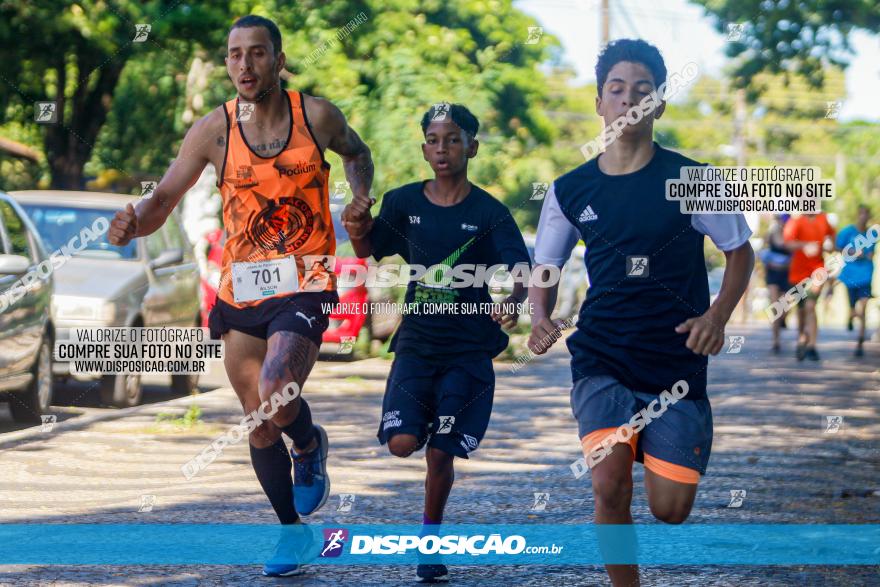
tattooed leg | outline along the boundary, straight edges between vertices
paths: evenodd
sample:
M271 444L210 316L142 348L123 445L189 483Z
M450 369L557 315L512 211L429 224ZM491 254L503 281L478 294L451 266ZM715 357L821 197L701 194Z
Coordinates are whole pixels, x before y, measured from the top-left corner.
M278 331L269 338L266 356L261 370L259 392L261 400L271 402L272 394L279 393L291 382L296 382L300 391L318 356L318 347L306 337L287 331ZM277 427L283 429L293 422L299 414L302 403L300 394L296 399L285 405L280 407L271 420ZM314 438L308 446L296 447L307 451L314 448Z

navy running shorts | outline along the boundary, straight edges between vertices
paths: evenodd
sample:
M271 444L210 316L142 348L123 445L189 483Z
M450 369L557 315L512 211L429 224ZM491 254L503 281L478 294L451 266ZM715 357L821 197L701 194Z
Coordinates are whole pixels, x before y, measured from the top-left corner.
M386 444L391 437L397 434L412 434L418 438L417 450L426 444L454 456L465 458L478 447L487 429L493 404L495 377L492 361L488 356L478 359L466 358L442 364L436 364L410 354L396 355L387 383L378 433L379 444Z

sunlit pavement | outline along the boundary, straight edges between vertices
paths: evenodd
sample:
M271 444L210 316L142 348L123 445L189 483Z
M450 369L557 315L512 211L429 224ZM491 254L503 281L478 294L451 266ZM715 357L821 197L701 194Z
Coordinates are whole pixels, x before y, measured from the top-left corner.
M880 515L880 343L866 343L866 357L853 359L851 334L841 330L820 334L821 363L797 363L790 330L781 356L770 355L769 333L761 326L729 329L728 334L745 336L741 351L713 358L709 372L715 429L712 457L689 523L879 523ZM0 433L0 522L91 523L274 523L274 515L251 470L246 442L233 446L190 482L181 475L180 467L241 417L239 402L216 373L198 396L150 404L128 414L67 431L64 427L10 443ZM576 480L568 465L580 456L576 427L568 406L569 372L565 348L560 343L548 356L537 358L512 375L509 363L495 363L498 380L493 417L483 444L470 461L456 461L456 481L445 520L466 523L586 523L593 514L588 475ZM424 464L419 454L407 460L390 456L375 440L384 385L390 362L376 359L350 363L320 362L303 390L317 419L329 432L331 448L329 470L334 486L328 504L308 521L321 524L372 523L420 523ZM170 566L0 567L0 584L114 585L337 584L411 584L414 568L314 566L301 578L273 580L260 577L255 566ZM879 567L676 567L643 568L643 583L650 585L876 585ZM595 585L607 583L601 567L536 567L456 567L451 570L455 584ZM158 412L183 414L191 401L201 408L201 425L156 424ZM638 523L652 523L644 495L642 465L635 465L634 517ZM543 512L531 512L534 492L549 492L549 503ZM356 495L351 513L336 512L341 492ZM746 491L741 508L729 508L731 489ZM843 416L839 430L829 433L827 416ZM147 502L152 511L137 512Z

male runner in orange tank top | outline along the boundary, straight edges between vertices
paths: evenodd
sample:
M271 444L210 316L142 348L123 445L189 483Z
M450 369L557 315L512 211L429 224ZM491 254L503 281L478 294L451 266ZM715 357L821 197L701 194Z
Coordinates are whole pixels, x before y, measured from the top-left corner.
M354 194L343 215L362 217L373 203L369 195L374 168L369 150L336 106L328 101L280 88L280 74L286 63L279 30L271 20L251 15L237 20L228 34L227 72L239 96L202 118L187 132L178 155L151 196L117 213L109 230L110 243L120 246L156 231L210 162L218 172L227 240L224 248L219 299L208 320L213 338L221 336L225 344L225 368L246 415L274 397L290 397L288 383L295 382L297 395L315 362L328 318L321 305L338 301L331 257L335 252L335 238L328 200L329 165L323 157L327 147L342 156L345 174ZM298 396L249 434L251 457L256 474L282 525L299 523L299 514L309 515L324 504L331 488L326 471L328 440L323 428L313 425L308 403ZM286 576L299 573L299 565L275 556L263 569L265 575ZM281 432L292 438L294 448L289 454Z

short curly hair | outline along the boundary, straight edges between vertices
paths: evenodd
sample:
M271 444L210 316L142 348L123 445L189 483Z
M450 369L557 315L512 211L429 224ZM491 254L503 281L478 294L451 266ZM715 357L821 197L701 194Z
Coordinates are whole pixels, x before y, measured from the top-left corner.
M456 124L472 139L474 139L479 129L479 121L468 108L460 104L439 103L433 105L423 116L421 120L421 127L424 135L429 125L435 119L435 115L440 112L441 105L446 105L448 113L452 121Z
M667 70L662 56L656 47L640 39L620 39L611 42L605 47L599 56L595 69L599 97L602 98L602 90L611 69L619 62L633 62L642 64L651 71L656 89L666 82Z

